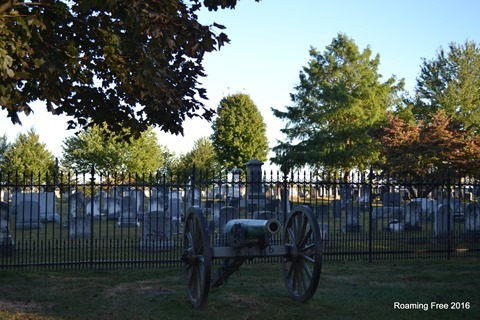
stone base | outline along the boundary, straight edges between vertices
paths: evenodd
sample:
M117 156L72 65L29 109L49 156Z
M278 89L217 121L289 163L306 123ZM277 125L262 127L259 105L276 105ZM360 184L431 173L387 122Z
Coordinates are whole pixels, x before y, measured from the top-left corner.
M18 221L15 226L15 228L19 230L24 229L40 229L43 227L42 223L38 222L22 222L18 223Z
M41 217L41 221L44 222L52 222L56 223L57 222L61 222L61 218L59 214L55 213L53 214L49 214L47 213L46 215L42 215Z
M117 227L136 227L136 228L140 227L140 222L135 218L124 218L120 217L117 222Z

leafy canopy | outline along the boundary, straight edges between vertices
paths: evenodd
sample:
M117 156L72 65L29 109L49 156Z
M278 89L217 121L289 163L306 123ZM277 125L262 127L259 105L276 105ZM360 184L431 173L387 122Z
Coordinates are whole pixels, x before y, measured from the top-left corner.
M473 41L467 41L463 44L450 43L448 50L440 48L435 58L429 61L424 59L415 89L416 97L414 104L414 112L418 119L430 122L436 114L438 110L443 110L452 121L456 122L461 130L466 130L475 134L480 132L480 47Z
M368 133L372 130L381 126L386 121L386 111L398 102L397 92L403 88L403 81L397 82L393 76L382 83L378 68L380 61L379 55L372 58L370 47L360 51L354 41L343 34L338 34L322 54L312 47L310 51L310 62L300 73L299 82L291 96L293 105L287 106L285 111L272 108L274 115L287 122L285 128L281 130L286 136L286 141L278 141L278 145L272 149L276 155L272 161L282 166L283 171L307 165L318 169L342 170L346 173L355 168L363 169L378 158L379 146Z
M225 168L230 169L244 167L245 163L254 158L262 161L266 161L269 149L268 142L266 135L266 125L260 112L248 94L239 93L225 97L221 100L217 111L218 117L214 120L212 126L213 132L211 139L216 152L219 163Z
M139 138L135 139L131 138L127 141L121 138L129 135L128 129L124 129L124 133L113 132L109 130L106 124L102 126L94 125L78 134L66 138L63 147L63 157L61 163L67 169L79 172L89 172L94 164L96 172L106 175L120 172L132 175L138 174L143 175L154 174L160 169L163 164L163 159L164 152L157 141L157 137L154 131L150 128L142 133Z
M199 24L197 14L202 5L211 10L236 7L236 0L119 0L52 0L36 2L13 0L0 3L0 104L14 123L19 123L19 113L31 114L30 103L37 100L45 101L49 111L54 114L64 114L74 117L69 122L69 128L106 123L110 130L121 132L121 127L129 128L131 133L137 137L150 126L157 126L161 129L176 134L183 134L182 123L188 117L201 117L207 120L212 118L214 111L204 106L202 100L207 98L205 89L200 86L199 78L205 76L202 64L204 54L219 48L229 41L225 33L217 31L225 27L215 23L210 26Z
M212 143L208 137L203 137L195 141L194 145L191 151L190 151L185 154L181 155L173 171L181 178L189 177L192 173L192 167L194 164L197 172L207 176L219 171L220 169L218 165L217 156Z
M429 122L408 123L397 116L390 116L388 125L378 132L377 137L383 145L382 154L385 160L383 167L391 173L404 177L408 176L419 181L425 181L453 174L462 175L476 175L480 169L480 136L474 135L467 131L461 130L457 124L449 118L443 110L438 110Z

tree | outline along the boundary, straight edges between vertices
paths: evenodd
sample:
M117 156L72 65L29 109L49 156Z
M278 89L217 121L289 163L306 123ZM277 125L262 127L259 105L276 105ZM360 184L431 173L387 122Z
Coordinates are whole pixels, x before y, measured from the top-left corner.
M434 115L440 110L444 110L446 115L450 117L452 121L458 122L461 130L468 130L473 134L480 133L480 48L474 41L466 41L462 46L455 43L450 43L448 51L442 48L438 52L436 57L430 61L423 59L420 75L417 79L417 84L415 89L416 95L414 112L418 119L428 122L432 121Z
M266 135L266 127L261 114L255 104L247 94L239 93L225 97L221 100L217 111L218 117L214 120L212 125L213 133L211 137L213 145L216 151L218 160L221 165L229 169L244 167L245 163L254 158L266 162L269 149L268 142Z
M30 129L27 133L18 135L14 141L4 154L4 160L2 161L0 169L5 177L10 177L10 181L14 183L29 182L36 184L45 183L48 173L53 176L55 165L55 159L52 153L46 149L46 144L40 142L39 138L34 129Z
M7 111L13 123L20 123L18 113L31 114L30 103L37 100L46 101L47 109L53 114L64 114L74 117L69 122L69 128L107 123L109 130L121 132L124 126L136 137L152 125L175 134L183 134L182 124L186 117L199 117L210 120L215 112L202 104L202 99L206 99L206 90L199 85L199 77L205 76L202 64L204 54L220 48L230 39L222 32L217 32L225 27L215 23L210 26L200 24L196 13L202 7L202 0L185 1L181 0L75 0L25 1L13 0L0 3L0 107ZM210 10L235 7L237 0L204 0L203 5Z
M409 123L396 116L390 116L388 125L377 133L377 137L384 147L381 154L384 158L383 168L393 176L408 177L415 181L438 181L447 177L455 175L460 177L470 175L475 177L480 169L480 136L460 129L456 123L449 118L443 110L438 110L429 123L420 121L415 124ZM423 191L429 193L430 189Z
M8 141L6 134L2 134L4 135L0 136L0 168L5 158L5 154L9 147L10 147L10 143Z
M368 47L361 52L353 40L342 34L338 34L322 54L312 47L310 51L311 59L299 74L300 83L295 88L295 92L291 94L292 106L287 106L285 112L272 108L274 115L279 118L288 122L282 131L286 136L286 141L280 141L273 149L276 154L272 161L280 165L283 171L305 166L334 170L342 170L346 177L353 168L363 169L378 158L379 146L368 133L385 123L387 109L398 103L397 92L403 88L403 81L397 82L393 76L384 82L380 81L381 75L377 73L380 61L379 54L371 59L371 51Z
M122 133L113 132L109 130L106 124L102 126L94 125L86 130L65 139L63 147L63 158L61 162L65 168L79 172L90 172L92 165L95 165L95 170L102 175L111 174L121 172L127 175L132 175L139 174L143 175L154 174L160 169L163 163L163 149L158 145L156 133L150 128L142 133L138 139L131 138L126 142L121 136L130 134L128 132Z
M174 170L176 174L180 177L187 177L191 175L193 166L195 165L196 170L204 175L208 173L211 174L220 170L217 159L215 150L211 141L208 137L204 137L197 140L194 145L192 150L185 154L180 156L180 158Z

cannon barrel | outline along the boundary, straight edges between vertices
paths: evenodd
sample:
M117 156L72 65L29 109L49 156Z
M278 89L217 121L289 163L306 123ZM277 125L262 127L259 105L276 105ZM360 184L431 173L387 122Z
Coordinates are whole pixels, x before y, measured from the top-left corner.
M229 221L226 225L224 229L226 234L230 234L233 233L234 227L239 227L244 230L245 230L248 236L255 237L275 234L279 232L281 228L280 222L276 219L261 220L253 219L234 219Z

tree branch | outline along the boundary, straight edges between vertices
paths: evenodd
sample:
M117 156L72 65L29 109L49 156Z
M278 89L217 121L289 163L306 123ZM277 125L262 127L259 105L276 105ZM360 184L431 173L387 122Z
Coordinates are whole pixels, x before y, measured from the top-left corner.
M10 0L0 5L0 14L5 12L10 9L16 6L46 6L46 4L39 2L28 2L28 3L16 1L14 0Z

